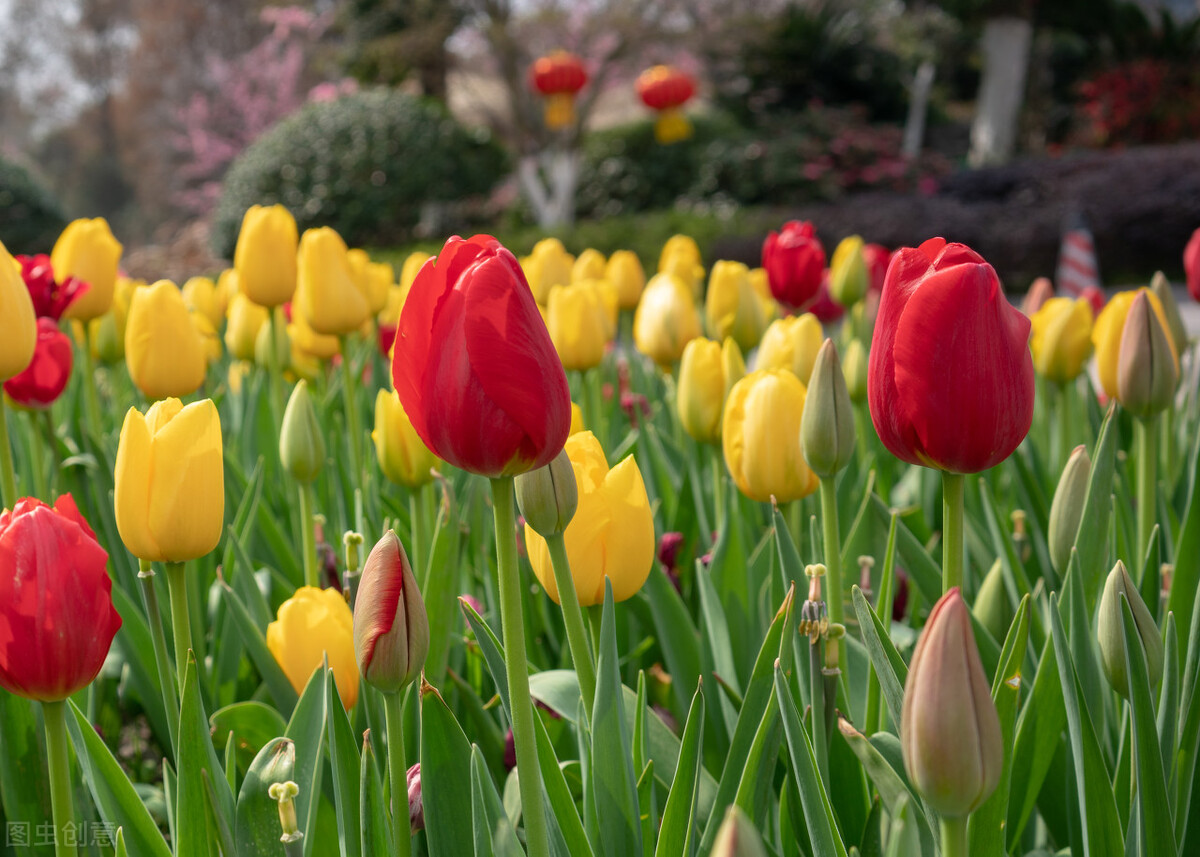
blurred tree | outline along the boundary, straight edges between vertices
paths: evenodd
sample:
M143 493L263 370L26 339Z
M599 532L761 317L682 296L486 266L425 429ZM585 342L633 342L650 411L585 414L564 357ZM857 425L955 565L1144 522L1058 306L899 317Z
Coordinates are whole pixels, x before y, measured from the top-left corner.
M447 76L450 64L447 41L463 21L466 10L462 0L346 0L338 16L338 24L345 41L344 62L347 72L363 83L393 86L414 77L422 94L444 100L447 93Z

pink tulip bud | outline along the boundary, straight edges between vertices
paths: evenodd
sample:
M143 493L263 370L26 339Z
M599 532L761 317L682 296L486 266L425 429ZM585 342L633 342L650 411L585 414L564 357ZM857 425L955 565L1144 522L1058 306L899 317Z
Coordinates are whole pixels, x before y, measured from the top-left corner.
M354 637L356 657L363 677L376 688L385 692L399 691L417 678L423 668L429 645L429 631L426 610L404 549L394 531L389 530L371 551L364 566L355 603L354 620Z

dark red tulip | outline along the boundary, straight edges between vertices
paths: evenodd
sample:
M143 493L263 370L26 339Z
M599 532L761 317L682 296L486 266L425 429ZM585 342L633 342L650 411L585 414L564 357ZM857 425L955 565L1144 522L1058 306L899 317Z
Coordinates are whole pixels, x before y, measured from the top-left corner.
M97 676L122 621L111 601L111 580L106 570L107 556L69 495L64 495L51 507L32 497L19 500L11 511L0 512L0 687L20 696L45 702L62 700L86 686Z
M845 308L834 300L829 290L827 273L826 271L815 298L806 306L806 311L811 313L823 324L831 324L841 319L845 312Z
M888 270L870 352L868 396L872 420L881 440L894 455L908 462L956 473L973 473L988 469L1008 457L1025 437L1031 425L1034 400L1034 374L1029 346L1030 320L1007 301L994 269L970 248L935 237L916 248L902 248L893 257Z
M1183 256L1188 291L1193 300L1200 301L1200 228L1197 228L1186 245Z
M767 273L769 285L773 296L783 304L794 309L804 308L817 297L821 285L826 263L825 252L810 221L788 221L779 233L773 231L768 235L763 245L762 264Z
M3 389L14 402L23 407L42 410L50 407L64 391L70 379L73 363L73 352L70 338L59 329L56 322L47 317L38 318L38 332L34 355L30 364L24 371L4 382Z
M548 464L562 449L570 429L570 397L565 373L522 270L513 255L491 236L479 235L467 240L452 236L436 259L426 263L416 277L399 320L392 369L395 388L415 430L430 450L450 464L491 478L516 475Z
M89 284L74 277L67 277L60 282L56 280L49 255L39 254L33 256L19 255L15 257L21 265L23 279L30 294L36 315L40 318L50 318L57 322L73 302L91 289Z
M869 290L881 293L891 253L885 246L875 243L863 245L862 252L869 274Z

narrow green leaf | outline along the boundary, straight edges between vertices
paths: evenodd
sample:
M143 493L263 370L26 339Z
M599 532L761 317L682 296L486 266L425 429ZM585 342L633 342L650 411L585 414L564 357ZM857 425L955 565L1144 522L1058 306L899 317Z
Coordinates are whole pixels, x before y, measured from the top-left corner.
M473 824L466 797L471 794L471 746L461 728L439 693L431 685L423 684L420 690L422 722L421 738L422 790L426 834L430 857L463 857L474 852Z
M207 771L219 801L212 808L215 815L222 815L228 823L235 816L232 795L228 793L221 763L212 744L207 718L203 710L194 655L188 653L183 692L180 703L178 786L176 806L176 832L175 857L190 857L215 853L215 840L205 812L206 800L203 774Z
M367 855L389 855L394 853L393 837L379 769L369 732L364 737L360 758L359 791L361 798L359 824L363 853ZM401 819L400 824L409 824L409 818Z
M254 622L242 601L227 584L221 583L221 590L224 603L228 606L230 616L254 665L262 677L279 711L286 716L290 715L297 702L297 695L290 682L267 647L263 633Z
M359 783L361 763L349 720L337 689L333 671L327 666L321 670L325 677L327 742L333 780L334 802L337 818L339 845L342 857L358 857L362 853L360 834L361 810L360 806Z
M262 748L274 738L283 735L286 730L286 723L281 715L273 708L263 703L250 700L232 704L218 710L209 719L211 731L217 741L226 737L232 732L235 737L235 749L243 768L247 767ZM224 745L216 744L218 750L224 749Z
M1066 721L1064 702L1052 640L1047 639L1038 662L1031 693L1021 710L1017 723L1013 755L1008 813L1007 836L1010 842L1018 841L1029 818L1061 739L1061 733Z
M1164 635L1164 660L1162 684L1158 705L1157 728L1160 749L1164 748L1164 760L1166 780L1169 788L1174 781L1175 773L1174 767L1177 729L1181 711L1179 707L1180 690L1179 685L1179 648L1173 614L1167 613Z
M1200 748L1200 691L1200 643L1200 622L1192 623L1189 632L1187 650L1182 682L1183 702L1179 715L1180 719L1177 759L1175 807L1175 829L1177 841L1186 845L1191 836L1185 835L1190 812L1197 757ZM1200 586L1194 594L1193 615L1200 612ZM1194 816L1200 824L1200 812Z
M762 825L773 796L774 784L774 769L779 754L782 732L779 715L779 707L774 686L767 706L753 740L734 799L734 804L743 810L756 828Z
M0 768L0 798L6 822L23 825L22 829L35 830L35 826L51 817L51 802L43 731L39 726L32 702L0 688Z
M665 805L655 853L656 857L694 857L699 838L695 808L702 762L701 745L705 707L702 683L698 683L683 731L678 762Z
M657 803L653 759L647 762L636 784L640 817L639 818L643 852L643 857L653 857L655 832L659 822L657 810Z
M674 588L665 574L651 573L642 590L650 609L658 642L662 649L667 669L672 677L672 689L675 706L678 712L686 711L688 703L685 689L694 685L701 675L700 637L693 621L679 594Z
M473 819L474 857L523 857L524 853L494 785L487 771L486 764L478 748L472 744L470 760L471 802Z
M552 828L557 827L570 857L592 857L593 852L562 767L559 763L542 718L536 715L534 721L537 738L539 764L550 811L549 816Z
M860 588L856 585L852 587L852 600L870 661L877 679L892 722L899 728L903 706L903 688L907 678L908 668L892 642L881 621L867 601Z
M1189 459L1188 484L1188 497L1175 547L1175 569L1166 609L1175 614L1180 635L1190 639L1193 613L1195 602L1190 596L1200 592L1200 432L1196 432Z
M1088 615L1094 611L1099 592L1109 570L1107 533L1111 506L1111 497L1116 457L1117 433L1114 417L1115 405L1110 405L1091 458L1092 464L1087 493L1074 547L1078 552Z
M299 790L296 802L299 829L304 833L303 846L306 855L312 854L316 836L324 755L324 744L326 728L326 694L323 670L314 671L293 710L285 734L295 745L295 761L292 780L297 783Z

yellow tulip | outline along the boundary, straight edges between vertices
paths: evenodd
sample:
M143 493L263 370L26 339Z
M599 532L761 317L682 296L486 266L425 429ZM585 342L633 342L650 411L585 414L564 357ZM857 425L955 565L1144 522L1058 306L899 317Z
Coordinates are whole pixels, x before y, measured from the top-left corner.
M227 299L218 289L217 285L210 279L206 277L192 277L186 281L181 290L185 305L189 310L200 313L207 319L214 330L219 328L226 314L228 303Z
M726 381L726 350L716 341L703 338L690 340L684 350L680 366L677 397L677 407L682 425L691 437L701 443L715 443L720 439L723 410L726 396L731 384ZM740 355L733 340L727 338L726 343L731 346L730 353Z
M380 389L377 394L375 409L375 423L372 436L381 470L388 479L395 484L416 488L433 480L431 470L440 467L440 461L426 446L414 429L395 391Z
M699 248L695 240L689 236L681 234L675 234L665 243L661 252L658 267L658 273L668 272L673 273L682 278L695 292L703 280L705 273Z
M573 435L583 431L584 427L582 414L582 410L578 404L571 402L571 422L569 434Z
M340 353L340 342L337 336L318 333L310 326L302 313L293 313L293 320L287 327L293 353L298 352L302 355L320 360L327 360Z
M205 315L198 311L190 311L189 315L196 332L199 336L202 344L206 365L210 365L220 359L222 352L222 346L221 339L216 329Z
M110 364L121 362L125 359L125 338L127 327L128 314L134 292L147 286L144 280L118 276L110 309L103 315L87 322L88 330L92 353L95 358Z
M722 260L714 263L710 277L705 303L705 312L707 328L710 335L717 339L732 337L743 351L750 350L758 344L765 328L761 305L750 282L749 269L744 263Z
M595 280L604 279L606 272L606 259L601 252L593 248L586 248L576 259L572 268L571 283L587 280Z
M389 290L394 282L394 271L389 264L372 262L365 250L356 248L347 251L347 259L350 265L351 272L361 292L367 300L370 315L376 315L383 309L387 301Z
M624 311L636 308L646 283L645 273L638 256L630 250L617 250L610 256L605 267L604 278L613 284L617 292L619 308Z
M115 515L119 533L128 551L146 561L181 562L204 556L217 546L223 529L224 515L223 449L219 414L213 402L206 398L183 407L177 398L167 398L152 405L144 417L135 407L128 411L121 432L115 466Z
M196 329L178 288L169 280L161 280L146 288L135 290L129 311L125 337L125 355L130 377L148 399L162 399L187 395L197 390L204 381L207 367L204 341Z
M330 226L306 230L301 239L298 254L299 277L293 311L303 317L305 323L317 333L340 336L357 331L370 316L370 306L353 274L345 242Z
M567 286L554 286L549 291L545 314L548 331L565 369L570 370L585 370L599 365L604 355L611 327L607 311L599 290L589 283Z
M1170 330L1159 298L1146 288L1120 292L1113 296L1098 315L1092 330L1091 337L1095 350L1099 377L1105 393L1112 399L1118 396L1118 369L1121 341L1126 319L1134 299L1139 291L1147 291L1151 306L1164 330ZM1173 342L1169 342L1177 373L1180 366Z
M791 370L802 383L807 384L818 352L824 340L824 335L819 321L811 312L802 315L782 318L772 322L763 335L755 365L755 369L770 369L779 368Z
M268 625L266 636L267 646L298 694L302 693L313 674L328 660L343 706L348 710L356 704L359 687L359 673L353 638L353 615L345 599L338 590L303 586L279 606L276 620Z
M669 367L681 358L684 348L689 341L701 335L700 317L693 300L692 293L688 286L673 273L656 274L647 285L634 317L634 338L637 349L663 367Z
M735 483L745 496L766 503L773 495L779 504L800 499L815 491L819 483L818 477L808 466L802 454L799 435L806 394L805 385L788 369L769 369L754 371L734 385L726 403L722 427L722 436L725 461Z
M401 285L394 285L389 289L384 306L378 314L376 320L381 325L397 325L409 290Z
M864 241L859 235L853 235L844 239L837 245L830 264L829 277L829 289L831 297L838 303L845 307L851 307L860 301L866 294L870 280L863 252Z
M30 294L21 275L19 267L2 243L0 243L0 383L22 373L32 362L37 340L38 325ZM13 503L12 498L4 498Z
M294 217L285 207L277 204L269 207L254 205L245 213L234 254L234 266L237 273L239 291L261 306L272 308L292 300L298 281L298 265L297 261L298 233Z
M237 293L233 298L229 306L225 337L225 345L231 355L240 360L254 360L256 342L261 330L268 325L270 310L256 304L243 294Z
M1053 297L1045 301L1031 318L1031 345L1035 370L1048 380L1059 383L1066 383L1078 377L1092 351L1093 318L1091 304L1086 298Z
M51 265L56 279L60 281L72 276L88 283L90 287L86 293L72 303L66 313L66 317L88 321L104 314L110 308L118 275L119 263L123 248L113 235L105 218L73 220L58 238L51 252Z
M420 251L414 251L407 256L402 266L401 273L398 284L405 293L411 286L419 271L429 259L433 258L430 254Z
M234 296L240 293L237 272L235 268L225 268L218 276L216 283L216 288L221 300L223 301L227 311L228 307Z
M547 238L537 242L529 256L522 259L521 264L530 287L538 304L543 306L548 299L550 289L556 285L566 285L570 283L575 257L567 252L561 242L555 238Z
M627 457L610 470L603 450L592 432L585 431L568 437L565 448L575 473L578 498L577 510L564 534L565 546L580 604L586 606L603 603L606 577L611 580L615 602L629 599L640 589L651 571L655 553L654 523L641 472L632 456ZM526 524L525 545L534 572L552 600L559 601L548 546L543 538Z

